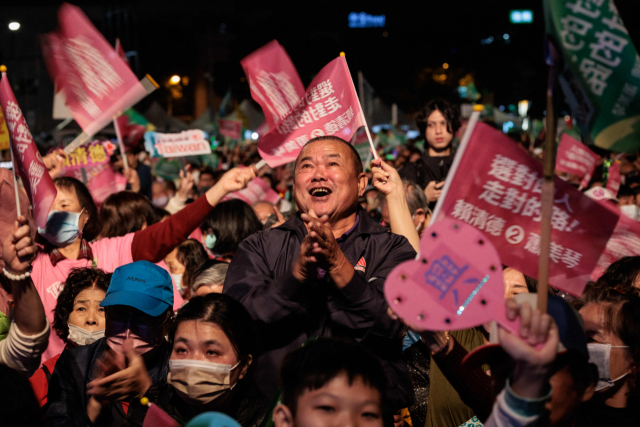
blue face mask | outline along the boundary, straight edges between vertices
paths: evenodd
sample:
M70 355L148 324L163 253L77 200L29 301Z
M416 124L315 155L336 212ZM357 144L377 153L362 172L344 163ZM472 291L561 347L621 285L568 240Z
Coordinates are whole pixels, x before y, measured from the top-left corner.
M79 219L84 209L80 213L60 211L55 210L50 212L47 219L46 229L38 228L39 234L56 247L64 247L75 241L82 233L79 227Z
M207 234L205 237L205 246L210 250L212 250L216 243L217 239L216 235L214 234Z

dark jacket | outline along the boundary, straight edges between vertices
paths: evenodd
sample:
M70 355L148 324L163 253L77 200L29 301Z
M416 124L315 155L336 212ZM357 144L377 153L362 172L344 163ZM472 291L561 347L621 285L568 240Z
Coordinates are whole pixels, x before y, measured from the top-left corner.
M120 426L125 417L124 410L121 401L110 404L104 408L95 424L91 423L86 412L86 407L90 397L86 392L88 383L95 379L97 374L96 363L108 348L107 341L103 338L92 344L65 349L62 353L56 364L49 383L48 406L45 419L45 426ZM150 354L144 354L143 357L150 377L153 383L166 379L168 372L168 360L171 353L171 346L168 342L164 342Z
M427 149L420 159L413 163L406 164L403 168L399 170L399 174L403 180L409 180L414 182L421 186L424 190L428 183L432 181L440 182L445 180L454 159L454 153L447 156L439 157L430 157Z
M363 210L358 209L359 220L355 228L342 244L341 248L348 261L356 267L352 281L342 289L336 289L328 275L312 284L301 283L292 274L292 267L297 259L301 244L308 231L298 214L279 227L254 234L242 242L231 263L226 278L223 292L241 301L255 320L262 352L255 362L254 373L258 387L269 397L274 396L278 388L278 372L284 356L302 345L307 339L322 336L350 338L371 349L382 361L389 380L386 397L391 409L407 407L413 400L413 391L406 365L401 358L401 324L389 318L383 291L384 279L395 266L404 261L414 259L416 254L406 238L392 233L369 218Z
M238 382L236 386L211 402L206 406L193 406L180 397L176 389L165 381L161 381L153 385L147 392L145 396L179 424L184 425L194 417L204 412L221 412L233 418L243 427L258 427L270 408L270 401L258 391L254 384L247 377ZM123 427L142 427L149 407L140 403L138 398L130 406Z

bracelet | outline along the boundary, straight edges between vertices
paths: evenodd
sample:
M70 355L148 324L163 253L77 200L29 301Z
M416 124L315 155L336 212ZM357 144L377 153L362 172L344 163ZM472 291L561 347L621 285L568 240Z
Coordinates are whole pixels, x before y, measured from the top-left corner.
M20 281L24 280L29 277L30 277L32 269L30 269L21 274L15 275L11 273L5 268L3 268L3 272L4 276L5 276L12 281Z
M434 356L438 356L445 352L447 349L449 345L450 339L451 338L450 334L446 333L446 339L445 343L441 348L434 352L431 352L431 355Z

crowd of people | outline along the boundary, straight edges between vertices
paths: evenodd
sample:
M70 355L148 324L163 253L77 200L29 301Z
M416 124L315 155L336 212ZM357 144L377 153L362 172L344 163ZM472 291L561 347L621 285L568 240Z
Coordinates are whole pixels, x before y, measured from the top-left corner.
M433 100L416 117L421 137L396 147L380 147L379 156L366 166L351 143L334 136L316 137L306 144L293 164L257 170L258 154L255 145L218 148L219 170L190 163L173 180L158 178L139 148L127 146L127 190L111 194L98 206L86 186L75 178L59 175L65 155L59 149L43 157L58 191L44 228L36 229L24 190L18 192L23 215L17 216L12 171L1 170L0 376L1 424L28 426L143 426L154 408L160 408L179 425L188 425L210 411L225 414L242 426L379 426L452 427L549 425L554 426L630 426L640 416L638 374L640 367L640 257L627 257L613 263L597 281L588 284L582 297L569 301L550 288L547 311L536 308L537 281L506 265L503 270L505 309L510 319L519 319L519 337L491 323L458 331L429 331L398 318L386 303L383 290L386 277L400 263L414 259L450 170L462 124L457 107L444 100ZM618 158L625 185L601 202L616 204L622 213L637 220L640 201L640 156ZM279 202L258 201L253 207L232 195L258 176L279 195ZM585 192L601 186L611 153L600 152L601 162ZM540 141L516 134L520 147L537 156ZM581 177L562 176L578 188ZM121 168L124 159L114 156L113 168Z

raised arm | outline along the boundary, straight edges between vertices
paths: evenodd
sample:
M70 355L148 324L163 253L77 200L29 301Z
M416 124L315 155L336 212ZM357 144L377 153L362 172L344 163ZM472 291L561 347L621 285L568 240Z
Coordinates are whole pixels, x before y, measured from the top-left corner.
M200 198L177 213L169 217L166 221L160 222L135 233L131 248L133 261L145 260L156 263L164 259L174 248L185 240L204 220L213 207L228 193L239 190L245 187L249 181L255 177L255 167L248 168L235 168L224 174L220 180Z
M47 346L49 334L49 327L41 300L28 274L37 249L29 235L29 228L26 216L22 216L17 219L25 225L20 226L17 221L14 226L14 232L6 238L2 245L2 257L5 264L3 272L4 279L10 282L14 299L14 316L7 339L0 342L0 362L24 374L30 375L37 369L42 354Z
M416 252L419 252L420 237L414 225L405 196L402 180L395 169L379 159L371 161L372 170L373 174L372 185L384 194L388 205L391 231L396 234L406 237L409 242Z

